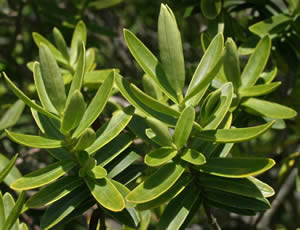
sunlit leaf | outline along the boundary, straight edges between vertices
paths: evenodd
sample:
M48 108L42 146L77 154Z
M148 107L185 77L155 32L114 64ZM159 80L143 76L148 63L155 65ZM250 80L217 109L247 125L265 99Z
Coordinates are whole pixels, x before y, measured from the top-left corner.
M17 160L18 154L15 154L15 155L3 169L1 169L0 174L0 184L3 181L10 172L15 164L16 160Z
M201 153L193 149L185 149L182 154L181 157L181 159L186 161L192 164L197 165L201 165L206 163L206 160L205 156Z
M55 43L58 49L61 53L63 56L65 60L69 61L70 58L67 45L66 44L65 40L62 34L59 30L58 28L54 27L53 31L53 35Z
M16 124L16 123L19 119L24 109L25 105L23 101L19 100L18 100L3 114L1 119L0 122L0 130L3 130L7 128L11 127Z
M83 21L79 21L74 30L71 43L70 58L71 56L70 63L73 64L76 62L79 54L79 47L81 44L82 41L84 45L86 43L87 35L86 27Z
M271 93L273 91L278 88L281 84L281 82L273 82L275 83L266 84L254 85L256 86L241 88L239 91L239 95L242 97L250 97L259 96Z
M176 156L177 152L177 150L172 147L163 147L156 149L146 154L144 161L148 166L155 167L163 164L167 162Z

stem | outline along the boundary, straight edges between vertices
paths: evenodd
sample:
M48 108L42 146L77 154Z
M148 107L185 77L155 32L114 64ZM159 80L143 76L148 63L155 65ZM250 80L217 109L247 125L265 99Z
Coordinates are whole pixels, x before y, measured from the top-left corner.
M212 225L213 229L217 230L221 230L221 228L217 221L216 217L212 214L210 208L204 200L203 205L203 206L205 210L207 216L210 224Z

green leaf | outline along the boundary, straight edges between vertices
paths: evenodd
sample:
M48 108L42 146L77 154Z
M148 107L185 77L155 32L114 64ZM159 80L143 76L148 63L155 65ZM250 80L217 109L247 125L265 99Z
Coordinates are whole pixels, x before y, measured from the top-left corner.
M184 59L181 38L176 21L174 14L171 10L167 5L161 4L160 12L158 22L158 36L160 55L162 67L165 72L169 84L176 93L179 101L182 99L182 91L184 87L185 79L185 72Z
M147 119L147 123L156 136L157 138L157 140L161 146L172 146L172 136L170 132L169 131L168 126L158 120L151 117L148 117Z
M66 196L52 204L46 211L42 218L41 223L41 228L46 230L51 228L52 227L57 224L75 210L84 201L85 201L90 194L90 191L85 187L81 186L74 190Z
M193 205L196 201L197 200L200 193L200 190L193 185L192 183L183 190L176 198L170 201L170 202L165 209L163 214L162 215L158 224L158 229L161 230L178 230L184 222L192 208Z
M271 17L254 24L249 27L249 30L253 33L261 37L268 35L271 35L271 38L275 37L285 29L288 24L293 20L292 18L283 14L278 14L276 15Z
M144 161L148 166L155 167L163 164L167 162L173 158L177 155L177 150L172 147L162 147L158 149L156 149L146 154Z
M206 199L225 205L239 209L244 209L258 211L264 211L270 208L271 207L268 201L264 198L259 198L247 197L234 194L226 192L210 189L205 189L203 195L204 195Z
M8 216L6 220L3 228L1 229L6 230L10 230L14 224L19 224L18 221L17 221L23 207L24 201L25 203L26 196L26 192L22 192L19 196L16 203L11 211Z
M17 168L13 165L11 169L10 170L9 175L8 173L4 179L4 182L9 186L16 180L23 176L22 175ZM7 158L2 154L0 154L0 171L2 171L6 168L5 167L9 165L10 161L8 158Z
M146 74L144 74L142 80L143 89L146 94L154 98L160 100L158 101L162 101L164 97L161 90L158 85L157 85L153 79Z
M102 166L98 165L94 167L91 170L87 171L87 175L92 178L97 179L101 179L107 176L107 172Z
M68 95L67 99L67 103L72 98L73 94L76 90L80 91L82 85L85 72L85 64L86 58L85 47L83 43L79 44L79 54L78 61L75 73L73 77L70 89Z
M74 152L81 151L92 145L93 143L96 139L96 134L92 128L87 128L82 134L76 144L72 150Z
M116 189L120 192L124 199L126 208L131 208L135 206L134 204L128 203L125 199L125 198L130 192L130 191L126 186L119 182L115 180L113 180L111 179L112 184L116 187Z
M294 117L298 114L297 113L296 111L288 107L275 103L259 99L254 98L250 98L248 99L242 103L242 106L246 107L247 110L250 110L250 112L254 112L256 114L267 117L277 119L289 119Z
M33 195L26 203L25 205L30 208L36 208L49 205L67 195L77 188L78 187L83 183L83 181L80 177L74 176L67 176L60 179L49 185Z
M19 119L24 109L25 105L23 101L19 100L18 100L5 112L0 121L0 130L3 130L7 128L11 127L16 124L16 123Z
M121 194L120 193L112 183L109 179L105 178L96 180L88 177L87 178L86 176L85 181L89 188L92 194L99 204L103 206L103 207L112 211L117 212L123 210L125 207L125 202Z
M201 153L193 149L185 149L182 154L181 157L181 159L186 161L192 164L197 165L201 165L206 163L206 160L205 156Z
M274 123L274 120L273 122L265 123L267 124L246 128L235 128L227 129L207 130L199 131L196 135L195 137L205 141L210 141L220 143L235 143L247 141L261 135L271 128Z
M124 0L95 0L91 2L89 2L88 7L90 8L94 8L98 10L99 10L111 7L118 4L122 2Z
M228 81L233 83L234 89L238 89L240 85L241 78L240 67L239 56L235 42L230 38L228 38L225 44L224 64L223 64L225 76L227 80Z
M144 203L153 200L165 192L171 187L172 187L182 174L185 170L184 166L181 162L178 164L172 162L166 164L160 168L153 174L129 193L127 197L126 196L127 201L134 203Z
M222 1L220 0L201 0L201 10L204 16L209 19L211 20L216 18L220 13L222 8Z
M66 60L69 61L70 58L67 45L66 44L65 40L62 34L59 30L58 28L54 27L53 31L53 35L55 43L58 48L58 49Z
M105 69L103 70L97 70L85 73L83 81L84 81L84 85L93 88L95 88L95 86L99 87L99 84L102 84L109 75L110 77L111 72L116 71L116 69Z
M114 80L114 76L112 72L106 79L102 85L99 89L87 108L77 128L74 132L72 136L72 138L78 138L84 131L87 128L95 121L100 114L104 108L109 97L111 92Z
M57 148L65 146L65 144L63 140L58 140L50 138L39 136L29 135L11 132L7 130L5 130L9 138L15 142L29 147L40 148Z
M221 67L222 63L222 59L223 47L224 40L223 35L220 33L214 37L206 51L203 56L194 74L190 83L185 97L183 103L194 106L198 104L201 99L203 95L202 91L206 89L212 80L216 75Z
M27 190L43 186L44 185L48 184L53 181L62 176L66 173L76 165L73 161L69 160L64 160L66 161L60 161L49 165L44 168L38 170L28 174L17 180L10 185L11 188L17 190Z
M254 85L256 86L241 88L239 91L239 95L242 97L248 97L261 96L267 94L268 94L278 88L281 84L281 82L273 82L275 83L266 84Z
M71 98L70 99L67 103L64 111L61 125L60 129L62 133L69 134L70 131L77 127L81 120L85 112L86 105L82 94L77 90L75 90Z
M53 105L47 94L46 90L42 76L41 72L40 65L38 62L34 62L33 68L33 72L34 80L38 95L42 105L46 110L52 113L57 114L57 110L56 109Z
M96 139L93 144L86 149L86 151L90 154L92 154L101 148L112 140L117 136L119 135L121 131L125 128L131 119L134 113L134 107L130 106L124 109L125 110L115 112L115 113L110 120L101 127L96 133Z
M242 178L260 174L270 169L275 165L275 161L271 159L267 158L208 158L206 164L201 165L193 167L200 171L218 176L232 178Z
M79 53L79 47L83 41L83 44L86 44L87 34L86 27L83 21L79 21L75 28L75 29L73 33L71 44L70 56L71 58L70 63L73 64L75 63L78 57Z
M30 107L49 117L53 118L57 120L59 120L59 118L55 115L54 115L43 108L37 104L35 103L29 98L18 88L16 86L7 76L4 72L3 74L5 79L9 87L19 99L20 99L26 104Z
M146 210L155 208L165 203L170 200L174 199L177 195L181 193L183 190L192 180L191 176L187 173L183 173L181 176L171 188L167 191L155 199L148 202L137 204L136 208L140 211L142 210Z
M254 177L248 177L247 179L249 180L256 185L259 190L260 190L264 197L270 197L274 195L275 193L275 192L272 187L267 184L262 182L262 181L259 180Z
M269 37L265 36L260 40L253 53L250 57L247 64L244 69L241 76L241 88L249 87L254 86L260 75L264 69L269 57L270 53L271 45L271 41Z
M191 106L189 106L185 108L181 114L176 124L176 125L173 137L174 144L176 145L178 150L180 150L186 143L189 137L193 127L193 125L195 118L195 111L193 107Z
M86 52L86 58L85 63L86 61L85 70L86 71L92 71L94 70L96 66L95 59L95 48L88 48Z
M42 44L41 44L39 49L40 67L43 80L46 91L50 100L59 113L62 114L65 106L66 98L65 89L63 79L59 68L53 55L50 50L46 45Z
M3 181L10 172L15 164L16 160L17 160L18 154L15 154L15 155L3 169L1 169L0 174L0 184Z
M4 227L5 219L5 210L3 197L1 191L0 192L0 228L3 228Z
M128 47L131 53L144 71L146 73L159 85L161 89L170 99L176 103L178 102L176 93L171 87L161 66L157 59L151 52L133 33L128 30L124 29L124 37Z

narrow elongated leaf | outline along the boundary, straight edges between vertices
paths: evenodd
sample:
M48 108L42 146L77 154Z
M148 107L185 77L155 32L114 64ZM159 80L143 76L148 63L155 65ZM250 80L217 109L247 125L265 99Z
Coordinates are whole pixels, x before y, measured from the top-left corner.
M271 70L264 72L260 74L260 79L258 80L262 79L264 83L264 84L268 84L272 82L276 76L277 74L277 67L273 67Z
M59 29L55 27L53 30L53 35L55 42L55 43L58 48L58 49L66 60L69 61L70 58L67 45L66 44L65 40L63 36L59 30Z
M227 129L207 130L199 131L196 135L196 137L202 140L206 141L210 141L220 143L236 143L246 141L254 138L264 133L269 129L271 128L274 123L275 122L270 122L263 125L256 126L247 128L235 128Z
M17 168L13 165L11 169L10 170L9 175L8 173L4 179L4 181L8 186L16 180L23 176L22 175ZM3 171L5 168L10 162L11 161L2 154L0 154L0 171Z
M72 80L71 86L69 90L67 101L68 102L71 98L76 90L80 91L83 82L83 78L85 73L85 60L86 58L85 47L83 43L81 44L79 44L79 54L78 61L75 73Z
M186 187L184 191L183 191L174 199L170 201L170 202L165 209L163 215L162 215L158 224L158 229L161 230L178 230L184 222L192 208L193 205L196 201L197 200L200 193L200 190L196 188L193 184L190 184L190 185Z
M30 208L36 208L44 206L49 205L67 195L82 184L83 182L82 178L75 176L67 176L60 179L49 185L33 195L26 203L26 206Z
M177 97L176 92L172 89L160 64L157 59L151 52L133 33L128 30L124 29L124 37L128 47L131 53L144 71L146 73L159 85L162 90L170 99L176 103L177 102Z
M102 70L97 70L85 73L83 81L84 85L92 88L99 87L99 84L102 84L109 75L110 77L111 72L116 71L118 70L114 69L104 69Z
M185 149L183 153L182 154L181 159L182 159L192 164L197 165L201 165L206 163L206 159L204 155L201 153L193 149Z
M88 7L97 9L98 10L108 8L118 4L122 2L124 0L95 0L90 2L89 1Z
M14 166L18 156L18 154L15 154L15 155L3 169L1 169L0 174L0 184L10 172L13 167Z
M5 210L3 198L1 191L0 193L0 228L3 228L4 227L5 219Z
M37 104L35 103L29 98L18 88L16 86L7 76L4 72L3 74L5 79L9 87L19 99L20 99L26 104L30 107L49 117L53 118L57 120L59 120L59 118L55 115L54 115L43 108Z
M45 85L42 76L41 72L40 65L38 62L34 62L33 71L34 80L38 95L42 105L47 111L57 114L57 110L56 109L53 105L46 91Z
M182 91L184 87L185 79L185 70L183 52L181 38L176 21L175 17L172 12L170 8L166 5L161 4L160 12L158 22L158 36L160 55L162 66L165 72L169 84L176 93L178 98L182 98Z
M167 162L173 158L177 155L177 150L171 147L160 147L162 148L156 149L148 153L145 157L144 162L149 166L155 167L163 164Z
M142 80L143 89L146 94L154 98L160 100L158 101L162 101L164 97L161 90L154 80L146 74L144 74Z
M168 163L160 168L152 175L130 192L126 198L129 202L136 203L144 203L153 200L165 192L171 187L175 184L184 171L184 165L180 162L179 164L173 163Z
M230 38L228 38L225 44L224 64L224 66L223 64L225 76L227 80L228 81L233 83L234 89L238 89L240 85L241 77L240 69L240 65L238 53L236 45L232 39Z
M63 140L58 140L40 136L29 135L11 132L7 130L6 129L6 133L10 139L19 144L21 144L29 147L40 148L57 148L65 146L65 144Z
M298 113L296 111L290 108L276 103L270 102L263 100L254 98L250 98L248 99L242 103L242 107L243 106L250 110L250 111L263 116L276 119L287 119L295 117Z
M112 180L110 180L112 183L121 194L123 196L125 203L126 208L131 208L135 206L134 204L128 203L125 199L125 198L130 192L130 191L126 186L119 182L115 180L110 179Z
M198 104L203 94L204 93L199 94L201 90L206 89L221 67L222 62L220 62L222 56L224 39L222 34L220 32L212 41L209 46L201 60L194 74L190 83L184 100L188 105L192 105L194 106ZM195 96L197 94L200 95ZM196 97L192 98L194 96Z
M54 57L50 50L46 45L42 44L41 44L39 49L40 67L43 80L46 91L50 100L59 113L62 114L65 106L66 98L65 89L63 79L60 70Z
M93 167L92 169L87 172L87 175L91 177L92 178L97 179L101 179L107 176L107 171L102 167L98 165L98 166Z
M8 216L6 220L4 225L3 230L10 230L15 223L18 224L19 224L17 220L20 214L23 207L24 201L25 203L26 196L26 192L23 191L19 196L16 203Z
M272 187L267 184L262 182L262 181L259 180L254 177L248 177L247 179L249 180L256 185L259 190L260 190L264 197L270 197L274 195L275 193L275 192Z
M271 41L269 37L265 35L260 41L256 47L247 64L242 73L241 78L241 88L254 86L260 75L264 69L269 57L270 53L271 45Z
M77 128L74 132L72 136L72 138L77 138L82 134L84 130L90 126L97 118L100 114L104 108L109 97L111 92L114 80L114 76L112 72L106 79L102 85L99 89L89 105L86 110Z
M90 192L86 187L80 186L80 187L76 189L70 193L66 196L54 203L48 208L42 218L41 223L41 228L46 230L49 229L57 224L75 210L81 204L85 201L90 194Z
M119 135L121 131L125 128L131 119L134 113L134 107L130 106L121 111L117 111L108 122L103 125L96 133L96 139L93 144L86 149L86 151L90 154L92 154L101 148L112 140L117 136Z
M161 146L172 146L172 136L170 132L169 131L168 126L158 120L151 117L148 117L147 119L147 123L150 127L152 131L153 131L157 138L157 140Z
M108 209L112 211L117 212L123 210L125 207L125 202L122 196L109 179L105 178L101 179L95 179L97 180L87 177L86 176L85 181L94 197L99 203L99 204Z
M208 158L206 164L193 167L200 171L211 174L224 177L233 178L243 178L260 174L270 169L275 165L275 161L271 159L267 158Z
M24 109L25 105L23 101L19 100L18 100L5 112L0 121L0 130L3 130L7 128L11 127L16 124L16 123L19 119Z
M83 21L79 21L75 28L75 29L73 33L71 44L70 56L71 58L70 63L73 64L75 63L78 57L79 53L79 47L81 44L82 41L84 45L86 43L86 39L87 35L86 27Z
M201 3L201 10L204 16L209 19L211 20L216 18L219 14L221 12L222 6L222 1L220 0L202 0Z
M80 137L73 149L72 151L77 151L75 152L81 151L85 149L91 145L95 140L96 138L96 134L92 128L87 128Z
M155 208L174 198L183 191L183 190L192 180L191 176L187 173L184 173L168 191L164 193L155 199L145 203L137 204L136 208L140 211L141 210L146 210Z
M177 147L178 150L182 148L186 143L189 137L193 127L193 125L195 118L195 111L193 107L191 106L189 106L185 108L181 114L176 124L176 125L173 137L174 143Z
M8 217L13 209L15 205L15 203L14 199L11 194L6 192L3 197L4 208L6 220L7 220ZM18 219L17 219L13 226L12 225L11 230L20 230L18 229L19 221Z
M60 161L56 163L49 165L46 167L33 172L28 174L17 180L12 184L9 186L13 189L18 190L27 190L43 186L44 185L48 184L53 181L60 177L66 173L76 165L73 161L69 160L64 160L66 161Z
M76 90L66 105L63 115L62 121L60 129L62 133L68 134L71 130L78 126L82 118L85 111L86 105L84 101L83 95L79 92L81 91Z
M245 209L249 210L262 211L266 210L270 208L270 205L268 201L264 198L258 198L248 197L237 195L231 193L210 189L205 189L204 196L208 199L221 204L230 206L239 209Z
M242 97L248 97L259 96L267 94L274 91L276 89L281 85L281 82L273 82L275 83L265 84L257 85L250 87L241 88L239 91L239 95Z

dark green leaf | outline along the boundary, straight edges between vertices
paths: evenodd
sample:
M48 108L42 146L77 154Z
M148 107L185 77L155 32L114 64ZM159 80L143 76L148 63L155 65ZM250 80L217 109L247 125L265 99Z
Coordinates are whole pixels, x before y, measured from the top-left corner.
M235 42L230 38L228 38L225 44L224 64L224 66L223 64L225 76L227 80L228 81L233 83L234 89L238 89L240 85L241 78L239 57L238 54L237 48Z

